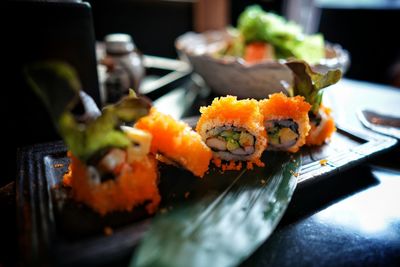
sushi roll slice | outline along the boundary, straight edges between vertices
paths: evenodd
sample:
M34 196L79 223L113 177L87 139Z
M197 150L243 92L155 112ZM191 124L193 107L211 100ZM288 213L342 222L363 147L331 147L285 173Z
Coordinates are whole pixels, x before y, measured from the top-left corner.
M157 187L159 176L158 178L157 162L154 156L148 155L146 152L141 158L135 153L131 155L129 149L112 148L99 158L88 163L84 163L76 157L70 152L68 155L71 161L69 167L69 172L64 176L63 181L64 185L71 186L74 198L78 201L84 203L102 215L116 211L130 211L136 207L144 205L149 215L156 211L161 199Z
M157 161L150 151L152 137L150 133L130 127L122 126L123 122L129 122L149 112L150 108L139 98L127 96L118 103L114 105L107 106L99 117L85 125L81 140L76 132L66 139L70 150L68 154L71 161L68 172L63 179L64 185L71 186L73 197L78 201L84 203L102 215L116 211L130 211L135 208L143 205L149 214L155 213L161 199L158 189L158 176ZM135 109L142 109L141 114L136 114Z
M204 143L198 133L192 130L190 126L183 122L176 120L170 116L162 113L153 107L151 110L149 115L144 117L137 121L135 127L149 132L152 136L151 151L160 155L164 162L174 163L190 171L197 176L202 177L208 169L209 163L212 157L211 151Z
M311 129L309 134L306 139L306 145L321 145L330 139L333 134L336 130L335 123L333 118L331 114L331 109L328 108L321 104L321 105L316 114L312 112L310 114L310 121Z
M296 60L285 63L292 71L294 78L294 84L291 92L291 96L299 95L304 97L307 102L312 105L309 112L309 116L311 128L306 140L306 145L321 145L324 143L329 141L332 135L336 130L335 124L329 108L322 105L323 89L338 82L341 78L342 73L339 69L333 70L329 70L323 73L313 70L305 61Z
M202 140L212 149L214 158L229 161L258 161L267 144L266 132L263 123L263 117L260 112L258 102L253 99L237 100L236 96L227 96L225 97L215 98L210 106L200 108L201 115L197 125L196 130L201 136Z
M147 132L122 125L132 124L140 118L148 114L151 106L146 100L136 97L133 91L117 103L105 107L101 113L93 100L81 90L79 81L75 72L71 67L61 62L43 62L30 65L26 70L29 82L33 89L42 100L51 115L53 122L68 148L68 155L70 159L69 171L63 176L63 185L71 187L72 194L74 199L85 204L102 215L116 211L130 211L140 206L144 206L149 213L154 213L160 202L160 197L157 186L158 180L157 162L154 156L150 154L151 134ZM57 87L62 88L56 95L54 91ZM79 114L72 112L79 110Z
M305 144L310 127L308 113L311 107L301 96L289 97L281 93L276 93L269 96L269 99L259 101L261 113L264 115L264 125L267 133L268 143L268 150L278 150L292 152L297 152L301 146Z

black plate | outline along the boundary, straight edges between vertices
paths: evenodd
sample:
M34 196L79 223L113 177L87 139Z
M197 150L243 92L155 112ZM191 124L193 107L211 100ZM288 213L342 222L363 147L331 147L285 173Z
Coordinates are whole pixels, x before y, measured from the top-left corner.
M21 250L24 262L30 264L45 264L65 266L94 266L126 259L131 255L134 248L149 226L151 220L140 207L131 213L115 213L102 217L83 205L78 204L70 200L66 191L57 187L67 169L68 161L66 154L66 149L62 142L34 145L19 151L17 189L17 211L20 234ZM319 180L349 168L393 146L397 143L396 139L365 131L354 133L347 130L339 129L334 135L331 142L320 147L308 148L302 148L303 167L298 179L299 190L305 185ZM161 209L168 208L168 203L171 199L171 191L165 186L159 189L164 200ZM189 177L194 177L182 169L177 171L174 167L161 166L161 178L165 172L181 173ZM112 227L116 231L111 235L104 235L104 228L108 226ZM196 118L187 119L189 124L194 125ZM326 164L322 164L321 160L327 160Z

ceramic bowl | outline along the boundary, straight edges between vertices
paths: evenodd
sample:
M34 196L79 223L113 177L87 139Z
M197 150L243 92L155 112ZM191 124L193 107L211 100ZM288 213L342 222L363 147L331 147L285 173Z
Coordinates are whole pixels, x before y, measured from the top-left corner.
M274 61L268 60L253 64L247 64L243 59L239 58L226 56L219 58L212 56L216 52L225 47L232 37L227 31L210 31L202 33L187 32L176 39L175 46L181 59L189 61L194 71L200 75L211 89L218 95L235 95L241 98L252 98L261 99L266 97L270 94L281 91L286 92L292 83L293 77L289 68L284 64L285 60ZM335 44L327 44L325 48L327 56L318 63L312 67L325 71L329 69L333 69L338 68L345 72L349 65L350 61L348 52L339 45Z

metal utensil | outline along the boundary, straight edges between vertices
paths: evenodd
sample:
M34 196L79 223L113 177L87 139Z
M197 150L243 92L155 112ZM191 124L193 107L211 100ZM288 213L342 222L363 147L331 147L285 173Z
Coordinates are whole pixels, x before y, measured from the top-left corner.
M357 112L357 116L364 126L372 130L382 134L391 136L400 139L400 117L391 116L386 114L379 113L371 110L366 109L362 109Z

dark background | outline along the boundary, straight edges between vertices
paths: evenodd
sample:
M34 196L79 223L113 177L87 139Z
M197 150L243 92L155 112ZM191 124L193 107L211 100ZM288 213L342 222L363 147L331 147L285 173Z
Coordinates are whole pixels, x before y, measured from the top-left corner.
M175 39L180 35L188 31L194 31L194 11L195 1L171 1L149 0L115 0L111 1L103 0L88 0L92 7L96 39L100 41L103 40L104 36L110 33L120 32L129 33L140 50L144 53L158 56L174 58L177 56L174 45ZM230 23L236 26L237 18L246 6L253 4L259 4L266 10L271 10L282 15L283 9L284 1L264 0L234 0L230 2Z

